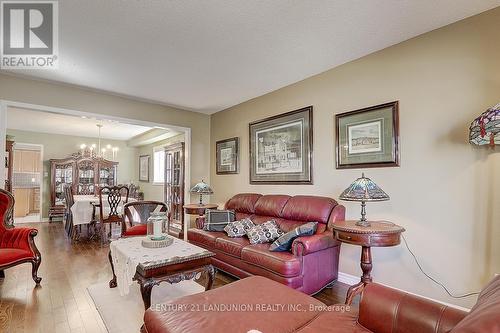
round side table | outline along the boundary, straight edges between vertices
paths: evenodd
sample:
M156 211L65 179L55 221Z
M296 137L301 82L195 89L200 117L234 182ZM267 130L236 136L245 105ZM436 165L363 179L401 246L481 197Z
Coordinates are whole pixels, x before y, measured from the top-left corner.
M361 281L357 284L350 287L347 293L346 304L350 305L354 297L362 292L365 286L372 281L371 273L372 267L371 247L386 247L400 245L401 233L405 231L404 228L393 223L384 221L370 221L370 226L366 227L356 225L356 221L338 221L333 226L334 237L341 242L361 246L362 248L360 265L363 273L361 277Z
M188 204L183 206L185 213L191 215L197 215L195 222L198 229L202 229L203 227L204 221L204 217L206 209L217 209L219 205L215 204L209 204L204 204L203 205L197 204Z

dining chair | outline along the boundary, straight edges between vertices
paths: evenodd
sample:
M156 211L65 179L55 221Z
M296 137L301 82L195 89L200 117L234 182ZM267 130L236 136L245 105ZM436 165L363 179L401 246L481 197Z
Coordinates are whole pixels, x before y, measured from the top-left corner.
M99 217L101 236L101 243L102 245L106 239L107 242L106 224L110 224L110 235L112 230L112 224L121 224L123 219L123 213L122 206L128 202L129 190L127 186L104 186L99 188Z
M63 189L64 196L65 202L65 210L64 214L65 228L66 231L68 236L72 239L76 236L76 228L74 228L73 221L73 217L71 209L74 203L73 189L71 185L67 184L66 184Z
M134 201L136 202L131 202L124 205L124 218L122 221L121 237L145 235L147 234L147 221L152 212L168 212L168 206L164 202L154 201ZM168 213L167 224L167 230L169 230L170 222L170 217Z

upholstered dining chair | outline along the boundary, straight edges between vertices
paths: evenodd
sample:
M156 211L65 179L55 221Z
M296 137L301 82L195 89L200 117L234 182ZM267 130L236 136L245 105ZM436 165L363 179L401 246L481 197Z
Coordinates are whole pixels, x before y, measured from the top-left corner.
M71 185L68 184L64 186L63 190L65 202L65 210L64 214L65 228L67 235L71 238L73 238L75 232L73 222L73 217L71 209L74 203L73 189Z
M107 240L106 224L110 224L110 235L112 230L112 224L121 224L123 219L123 205L128 202L129 190L127 186L104 186L99 188L99 218L101 234L101 243L104 243L104 240Z
M34 239L38 232L35 228L5 228L7 220L12 213L14 205L14 198L12 194L0 188L0 279L5 277L4 270L17 265L28 262L32 264L32 278L37 285L41 283L41 278L37 276L41 260L41 255L35 244Z
M157 201L134 201L136 202L131 202L124 205L124 217L122 221L122 227L121 236L123 237L130 236L147 235L147 221L152 212L168 212L168 208L165 203ZM167 230L169 230L170 217L167 218Z

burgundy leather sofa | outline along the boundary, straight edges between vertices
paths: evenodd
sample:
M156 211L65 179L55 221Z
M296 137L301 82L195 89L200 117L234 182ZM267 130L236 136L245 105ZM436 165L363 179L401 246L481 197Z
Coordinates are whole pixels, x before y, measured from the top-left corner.
M244 333L251 332L274 333L296 332L305 333L371 333L500 333L500 276L496 276L482 291L476 304L469 313L374 283L369 284L364 290L358 311L345 305L337 305L329 307L316 299L270 280L260 277L250 277L207 292L186 296L146 310L142 332L153 333L208 333L225 332ZM232 305L234 310L216 311L219 305Z
M310 196L269 195L251 194L237 194L226 202L225 208L235 211L237 220L249 217L254 223L259 224L271 219L275 220L283 231L287 232L302 224L309 222L318 222L318 227L315 235L300 237L294 240L291 252L272 252L268 250L270 243L251 245L247 237L235 238L230 238L223 232L210 232L198 229L188 229L188 241L216 253L213 262L214 266L236 277L242 278L253 275L258 275L266 277L308 294L313 294L318 292L338 277L338 263L340 248L340 243L333 238L332 225L337 221L345 219L345 208L334 200L326 197Z

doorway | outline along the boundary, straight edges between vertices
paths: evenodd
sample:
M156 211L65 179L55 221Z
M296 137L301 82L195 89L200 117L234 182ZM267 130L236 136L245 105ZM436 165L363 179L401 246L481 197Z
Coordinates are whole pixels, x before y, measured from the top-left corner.
M14 224L41 222L42 193L43 165L43 146L35 144L15 143L13 149L12 164L12 193L15 199L14 214Z

